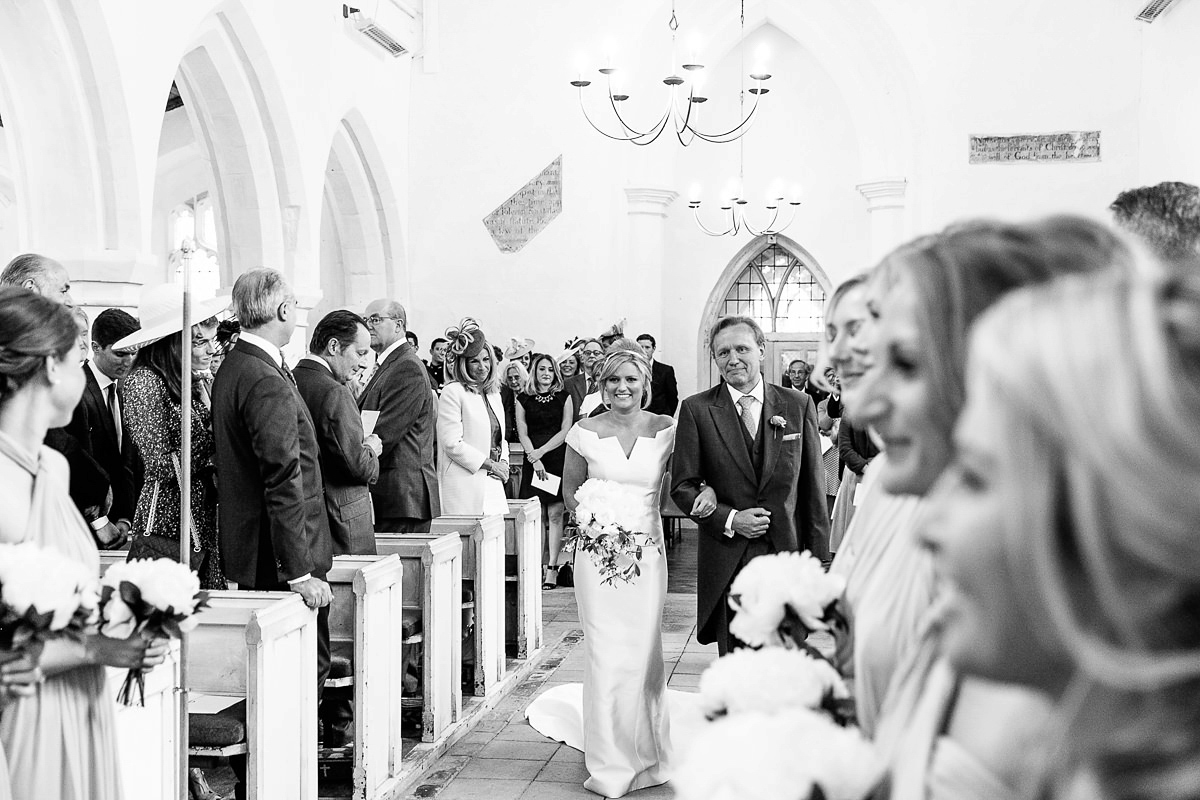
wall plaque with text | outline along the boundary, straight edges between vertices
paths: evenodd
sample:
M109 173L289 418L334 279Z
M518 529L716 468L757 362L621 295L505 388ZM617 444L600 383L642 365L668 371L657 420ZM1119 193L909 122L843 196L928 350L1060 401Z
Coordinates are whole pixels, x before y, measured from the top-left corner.
M514 253L519 251L562 212L562 156L560 155L522 188L482 220L499 250L505 253Z
M1074 162L1100 162L1100 131L1074 131L1040 134L1004 135L970 135L969 164L1051 163Z

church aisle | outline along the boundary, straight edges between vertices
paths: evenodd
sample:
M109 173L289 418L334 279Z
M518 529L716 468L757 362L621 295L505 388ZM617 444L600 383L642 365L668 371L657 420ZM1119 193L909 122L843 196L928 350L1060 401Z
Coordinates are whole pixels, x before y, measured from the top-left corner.
M597 798L581 786L587 777L580 751L548 740L528 725L524 718L524 708L546 688L583 680L583 648L573 590L561 588L543 593L543 613L546 642L554 643L530 677L448 752L411 789L407 798L437 798L441 800L550 800L554 798ZM695 639L695 583L696 533L694 528L685 531L681 544L669 554L669 589L663 622L664 657L670 689L696 692L701 672L717 657L716 645L700 645ZM672 798L675 794L668 784L632 793L630 798Z

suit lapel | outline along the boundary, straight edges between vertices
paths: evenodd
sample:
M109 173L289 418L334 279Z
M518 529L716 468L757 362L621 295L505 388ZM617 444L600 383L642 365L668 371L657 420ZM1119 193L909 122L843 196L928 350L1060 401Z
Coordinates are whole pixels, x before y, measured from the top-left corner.
M759 479L759 490L763 488L773 473L780 449L782 435L779 429L775 428L769 424L769 420L776 415L783 415L783 401L774 385L764 384L764 402L760 425L760 430L763 437L764 457L762 474Z
M100 388L94 373L95 366L89 361L85 368L86 374L86 386L93 399L94 406L98 411L99 423L107 437L115 448L116 442L116 436L115 423L104 393Z
M742 434L742 425L726 386L722 383L716 387L717 395L709 410L718 434L735 461L748 479L753 483L757 483L757 477Z

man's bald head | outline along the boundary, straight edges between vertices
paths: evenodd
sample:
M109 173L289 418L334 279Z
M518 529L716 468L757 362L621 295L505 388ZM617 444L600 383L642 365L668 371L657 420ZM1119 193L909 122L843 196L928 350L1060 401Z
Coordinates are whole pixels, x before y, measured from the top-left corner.
M47 298L64 304L69 307L75 307L70 292L70 278L65 268L57 261L46 256L34 253L26 253L13 258L0 274L0 285L10 285L23 287Z

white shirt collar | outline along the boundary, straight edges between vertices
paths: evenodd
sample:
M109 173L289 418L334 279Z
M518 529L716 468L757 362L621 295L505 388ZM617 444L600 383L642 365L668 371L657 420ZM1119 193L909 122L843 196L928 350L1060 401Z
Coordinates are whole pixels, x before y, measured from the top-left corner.
M89 360L87 365L93 376L95 378L102 393L107 389L107 387L116 382L110 378L91 361Z
M394 342L383 351L380 354L376 362L376 363L381 365L387 358L387 357L397 349L407 343L407 338L402 337L395 342Z
M282 368L283 362L283 357L281 349L272 343L259 336L243 331L239 336L239 342L245 342L254 346L260 349L270 357L277 366Z
M728 383L726 385L732 399L735 404L744 396L748 395L753 397L761 406L764 401L764 381L760 373L756 386L750 392L746 393L741 392Z
M309 361L323 365L332 375L332 369L326 360L321 356L313 354L308 354L299 359L299 361Z

